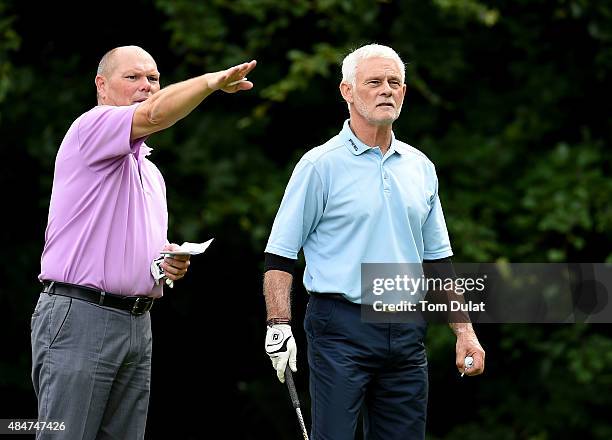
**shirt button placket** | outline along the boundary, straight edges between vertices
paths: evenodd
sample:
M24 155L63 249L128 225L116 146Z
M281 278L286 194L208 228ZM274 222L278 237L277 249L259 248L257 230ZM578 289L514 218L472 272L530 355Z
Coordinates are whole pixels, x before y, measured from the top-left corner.
M381 161L381 171L383 179L383 185L384 191L386 195L390 195L391 190L389 174L386 170L383 163Z

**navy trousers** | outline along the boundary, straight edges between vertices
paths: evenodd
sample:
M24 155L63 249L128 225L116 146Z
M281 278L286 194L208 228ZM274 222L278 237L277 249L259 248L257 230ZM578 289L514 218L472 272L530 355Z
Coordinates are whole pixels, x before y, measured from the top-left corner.
M368 440L420 440L425 438L425 430L428 387L427 363L424 341L427 324L383 324L362 322L360 306L344 300L326 298L323 294L312 294L309 300L304 323L308 344L308 359L310 371L310 384L312 429L311 440L354 440L359 413L362 409L364 437Z

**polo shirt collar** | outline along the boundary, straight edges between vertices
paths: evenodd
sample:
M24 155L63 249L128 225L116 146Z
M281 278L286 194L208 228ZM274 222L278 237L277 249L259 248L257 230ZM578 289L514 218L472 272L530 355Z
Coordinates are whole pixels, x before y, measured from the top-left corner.
M343 140L345 145L349 151L355 155L360 155L364 152L372 148L361 141L354 133L350 127L348 118L344 123L343 127L340 133L340 135ZM403 152L402 148L396 140L394 133L392 132L391 144L389 149L392 154L396 152L402 154Z

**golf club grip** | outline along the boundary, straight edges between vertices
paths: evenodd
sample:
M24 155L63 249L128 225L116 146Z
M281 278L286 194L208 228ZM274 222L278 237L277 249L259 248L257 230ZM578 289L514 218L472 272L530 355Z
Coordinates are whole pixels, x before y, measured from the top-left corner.
M291 370L287 364L285 371L285 379L289 392L290 397L294 408L299 408L300 405L295 385Z

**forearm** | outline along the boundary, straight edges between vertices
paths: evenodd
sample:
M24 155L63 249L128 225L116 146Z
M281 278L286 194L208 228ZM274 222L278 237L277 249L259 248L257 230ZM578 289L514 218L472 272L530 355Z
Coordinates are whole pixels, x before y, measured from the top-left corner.
M456 311L449 311L453 308L448 306L453 302L465 303L463 292L457 293L454 288L446 289L442 286L441 291L435 291L431 293L446 304L447 315L449 326L455 334L457 340L455 349L456 355L455 363L457 368L461 374L475 375L480 374L484 371L484 365L485 353L479 342L471 322L469 314L461 307ZM456 275L450 258L435 260L428 260L424 261L423 268L425 276L429 279L456 279ZM473 365L465 366L467 356L472 357ZM439 284L443 286L444 282Z
M132 139L137 139L167 128L186 116L198 106L206 98L215 90L209 86L210 74L204 74L166 87L153 95L139 106L134 115L132 131Z
M267 315L267 319L278 318L291 319L291 312L290 295L293 277L290 273L278 270L267 270L264 275L264 294L266 303Z
M453 288L445 288L443 286L441 290L432 290L429 299L430 302L445 304L446 315L449 325L457 337L468 334L473 331L469 314L460 308L456 311L452 311L451 305L453 301L463 304L465 301L463 295L455 292ZM451 258L447 257L442 259L434 260L423 260L423 271L426 278L435 281L439 280L456 279L456 275ZM446 283L434 283L435 284L443 285Z
M471 322L465 322L457 323L451 322L450 321L449 326L457 337L470 335L475 334Z

